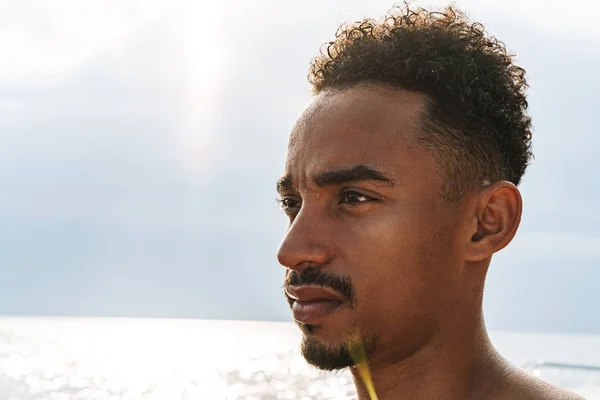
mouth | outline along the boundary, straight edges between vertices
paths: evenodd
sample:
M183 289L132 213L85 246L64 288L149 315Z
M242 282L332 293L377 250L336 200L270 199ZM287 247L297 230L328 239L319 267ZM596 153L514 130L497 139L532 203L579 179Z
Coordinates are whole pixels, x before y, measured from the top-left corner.
M285 291L292 309L294 319L299 322L306 324L316 324L321 322L342 307L346 302L342 296L325 288L313 286L302 286L298 287L292 286L288 286Z
M293 316L296 321L308 324L316 324L323 321L323 320L343 306L343 302L332 300L319 300L307 302L302 302L298 300L294 300L292 307Z

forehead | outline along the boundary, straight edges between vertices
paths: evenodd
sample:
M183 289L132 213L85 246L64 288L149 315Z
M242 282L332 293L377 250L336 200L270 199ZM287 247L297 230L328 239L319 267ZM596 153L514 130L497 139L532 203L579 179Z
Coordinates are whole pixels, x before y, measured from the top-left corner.
M389 171L399 166L417 161L419 151L413 137L418 129L418 119L425 105L425 96L418 93L379 86L358 86L345 89L321 93L314 98L298 119L291 132L286 163L286 173L290 175L318 173L324 170L349 167L359 164L371 166L384 171Z

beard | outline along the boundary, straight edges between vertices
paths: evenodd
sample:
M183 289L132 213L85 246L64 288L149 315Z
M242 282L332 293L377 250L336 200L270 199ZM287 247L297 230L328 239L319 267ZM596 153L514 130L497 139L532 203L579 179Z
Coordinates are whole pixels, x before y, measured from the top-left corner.
M304 334L301 345L301 353L308 363L320 369L329 371L338 370L354 366L355 362L352 350L362 349L367 357L374 352L374 337L367 341L359 334L356 328L348 330L345 335L340 336L340 344L327 344L320 341L313 334L322 327L315 325L311 325L295 321ZM297 286L308 285L315 285L330 288L343 295L351 309L357 306L353 285L349 277L338 276L322 271L318 268L308 268L300 272L290 271L285 276L284 287L291 285ZM286 295L286 299L291 309L295 300Z
M304 334L301 345L301 353L305 360L311 365L319 369L329 371L341 370L352 367L363 358L367 358L375 352L375 336L367 340L355 334L349 336L340 344L326 344L318 340L312 333L320 328L316 326L298 323Z

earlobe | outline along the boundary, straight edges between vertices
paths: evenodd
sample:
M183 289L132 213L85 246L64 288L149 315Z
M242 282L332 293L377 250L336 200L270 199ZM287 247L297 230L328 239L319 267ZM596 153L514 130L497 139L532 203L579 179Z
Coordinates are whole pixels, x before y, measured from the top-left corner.
M515 185L509 182L502 181L485 188L480 194L476 208L476 231L470 239L468 255L469 261L480 261L490 257L510 243L517 231L520 221L522 209L522 199L519 191Z

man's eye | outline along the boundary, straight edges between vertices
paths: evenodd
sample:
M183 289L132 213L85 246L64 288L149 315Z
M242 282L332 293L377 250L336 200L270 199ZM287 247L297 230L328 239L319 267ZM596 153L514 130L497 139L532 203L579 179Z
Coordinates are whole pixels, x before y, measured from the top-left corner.
M354 205L371 201L375 201L376 199L358 192L352 191L346 191L342 193L341 199L341 203L350 205Z
M300 208L301 202L298 200L293 198L287 197L283 197L279 199L277 199L277 202L282 210L287 212L296 210Z

